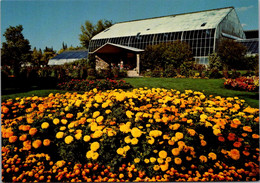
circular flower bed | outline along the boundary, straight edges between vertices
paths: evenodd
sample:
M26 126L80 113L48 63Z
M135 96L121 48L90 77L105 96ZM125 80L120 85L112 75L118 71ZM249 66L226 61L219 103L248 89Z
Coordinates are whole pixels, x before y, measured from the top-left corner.
M102 92L95 89L83 94L71 93L50 95L46 97L36 97L17 98L2 103L2 167L2 178L4 182L16 181L23 182L34 181L53 182L70 181L74 182L115 181L243 181L255 181L259 179L259 110L250 107L237 97L231 98L214 97L212 96L206 97L203 93L186 90L183 94L175 90L139 88L129 91L117 90Z

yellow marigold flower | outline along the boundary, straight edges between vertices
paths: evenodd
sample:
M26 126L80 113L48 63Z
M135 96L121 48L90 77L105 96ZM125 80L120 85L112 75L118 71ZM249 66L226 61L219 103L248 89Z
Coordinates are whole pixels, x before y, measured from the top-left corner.
M165 161L161 158L157 158L157 162L160 164L161 164Z
M73 137L69 135L70 136L65 137L64 141L65 141L66 144L70 144L74 139Z
M152 145L154 143L155 139L153 137L149 137L148 139L148 143Z
M98 111L96 111L94 112L92 117L95 118L97 118L100 114L100 112Z
M64 132L59 132L56 134L56 138L59 139L63 138L64 136Z
M128 136L124 138L124 140L127 144L132 142L131 141L131 140L130 136Z
M157 137L162 135L162 132L158 130L152 130L149 132L149 136L153 137Z
M57 167L61 167L65 165L67 163L63 160L58 161L56 163Z
M205 114L201 114L200 116L200 120L201 122L205 122L205 120L209 117Z
M138 143L138 139L137 138L133 138L132 140L131 138L131 143L132 145L136 145Z
M81 105L82 101L81 100L77 100L75 103L75 106L78 107Z
M165 159L167 156L167 152L163 150L159 152L159 157Z
M81 139L82 135L81 133L77 133L75 136L76 139L79 140Z
M152 157L150 159L151 164L152 162L153 164L156 160L156 158Z
M86 157L89 159L93 157L93 154L94 152L90 150L90 152L89 150L86 154Z
M126 116L131 119L134 114L134 113L128 110L127 112L126 110Z
M132 136L136 138L140 137L142 135L142 131L140 130L136 127L134 127L131 131Z
M111 110L106 110L105 113L108 114L112 112Z
M221 132L221 130L219 129L214 129L213 132L215 136L216 134L216 136L220 134Z
M200 99L202 100L205 99L205 95L201 94L203 95L200 95Z
M59 124L60 120L57 118L56 117L53 121L53 122L55 125Z
M149 159L146 159L143 161L147 164L150 162Z
M140 161L140 159L139 158L135 158L134 161L135 163L139 163Z
M95 160L99 157L99 154L96 152L94 152L92 156L92 159Z
M69 129L73 128L75 125L72 121L68 126Z
M99 149L100 148L100 144L97 142L93 142L91 145L90 149L93 151L95 151Z
M120 173L122 174L119 174L119 178L121 179L124 178L124 174Z
M47 129L49 127L49 123L47 122L43 122L41 126L42 129Z
M172 153L174 156L178 156L180 152L179 148L174 148L172 149Z
M122 102L125 98L125 94L123 93L118 93L116 96L116 100Z
M160 169L160 166L158 165L154 165L153 168L156 172L157 171Z
M208 154L208 158L214 160L218 159L217 158L217 155L215 153L211 152Z
M93 133L92 139L93 138L98 138L102 136L103 134L104 133L100 130L96 131Z
M60 129L60 131L62 131L66 130L66 127L65 126L61 126Z
M170 162L172 160L171 157L167 157L166 160L166 162Z
M123 148L126 153L129 149L130 151L130 146L126 145L128 146L124 146Z
M175 135L176 139L180 140L181 139L183 138L183 133L179 132L178 131Z
M175 124L169 126L170 129L173 130L177 130L180 126L180 124L179 123L175 123Z
M202 154L199 158L202 163L206 163L207 161L207 157L203 155Z
M63 125L66 125L68 121L66 119L62 119L61 122Z
M117 150L117 154L122 155L124 155L125 152L123 148L118 148Z
M106 102L107 103L103 103L101 107L103 108L107 108L108 107L108 103Z
M121 125L119 130L124 133L127 133L131 131L129 125L124 124L122 125Z
M110 130L107 132L108 136L112 137L110 136L114 136L118 133L117 132L113 130Z
M104 118L103 116L100 116L96 118L96 122L100 123L101 122L105 119Z
M182 159L177 157L174 159L175 164L180 165L182 163Z
M167 163L160 165L161 170L164 171L168 170L168 163Z
M88 135L85 135L83 139L86 143L87 142L92 138Z

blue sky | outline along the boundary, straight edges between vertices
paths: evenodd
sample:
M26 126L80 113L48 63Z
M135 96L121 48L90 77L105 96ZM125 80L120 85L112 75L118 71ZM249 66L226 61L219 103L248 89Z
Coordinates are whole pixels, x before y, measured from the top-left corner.
M1 3L1 42L5 41L3 34L8 27L11 26L23 25L23 34L25 38L29 40L32 48L36 47L37 49L41 48L43 50L45 46L52 47L57 51L61 49L63 42L70 46L80 46L79 35L81 32L80 28L87 19L95 24L100 19L110 20L114 23L131 20L155 17L168 15L198 11L232 6L236 8L237 13L244 30L258 29L258 0L84 0L30 0L25 1L17 0L3 0Z

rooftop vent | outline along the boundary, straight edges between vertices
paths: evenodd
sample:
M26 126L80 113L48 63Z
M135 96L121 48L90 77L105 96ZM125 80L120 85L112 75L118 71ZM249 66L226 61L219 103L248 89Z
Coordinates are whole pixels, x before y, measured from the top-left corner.
M106 31L110 30L109 27L108 29L105 29L104 32L108 32Z
M146 31L149 31L150 29L151 28L147 28Z
M201 27L205 26L207 23L208 22L205 22L201 24Z

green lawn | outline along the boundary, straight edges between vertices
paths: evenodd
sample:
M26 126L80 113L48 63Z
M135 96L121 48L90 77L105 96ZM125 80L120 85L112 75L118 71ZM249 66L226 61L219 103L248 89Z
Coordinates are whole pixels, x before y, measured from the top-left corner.
M233 90L225 89L223 84L225 80L219 79L194 79L184 78L186 79L178 78L147 78L123 78L128 82L134 87L137 88L142 87L155 88L159 88L174 89L182 91L190 89L196 91L200 91L207 95L211 95L229 97L234 97L236 96L240 98L245 99L248 104L253 107L259 108L259 92L253 92L237 91ZM32 90L32 91L1 96L2 101L11 98L13 99L17 97L36 96L48 96L49 93L65 93L68 91L58 90Z
M186 79L180 78L123 78L129 83L136 88L142 87L155 88L159 88L174 89L184 92L182 91L190 89L196 91L200 91L207 95L211 95L229 97L233 97L237 96L237 97L245 99L248 104L253 107L259 108L259 93L257 92L253 92L237 91L224 88L224 80L222 79L196 79L184 78Z

